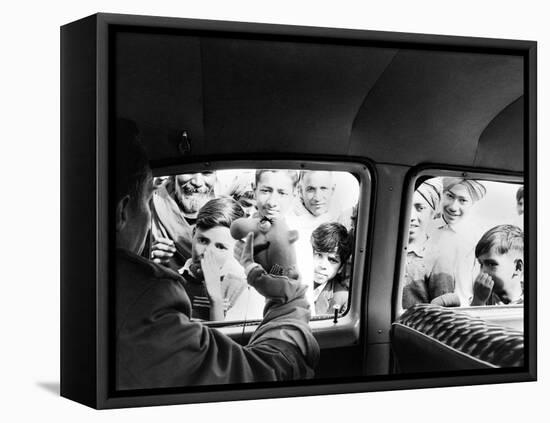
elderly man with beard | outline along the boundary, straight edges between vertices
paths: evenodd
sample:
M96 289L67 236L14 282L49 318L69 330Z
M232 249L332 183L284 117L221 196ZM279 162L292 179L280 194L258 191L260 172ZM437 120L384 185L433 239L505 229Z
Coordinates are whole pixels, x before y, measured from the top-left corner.
M215 172L208 171L199 173L182 174L170 177L157 189L153 197L151 237L152 242L151 251L151 260L175 270L180 270L191 256L192 234L200 208L209 200L214 197L214 189L217 179Z

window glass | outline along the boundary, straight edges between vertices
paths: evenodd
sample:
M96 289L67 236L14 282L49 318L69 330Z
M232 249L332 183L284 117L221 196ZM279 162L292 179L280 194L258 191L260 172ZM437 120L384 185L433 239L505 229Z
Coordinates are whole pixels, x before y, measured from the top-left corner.
M234 256L235 245L241 242L249 231L254 232L254 260L269 273L299 279L307 287L306 298L310 303L313 319L333 318L335 313L344 314L350 305L352 259L355 242L355 228L360 186L358 179L349 172L322 169L308 170L282 169L220 169L191 173L155 176L156 191L153 196L150 244L147 253L150 259L182 274L185 288L192 304L192 318L204 321L240 322L261 320L266 299L247 283L246 273L253 269Z
M412 197L406 240L406 255L401 281L401 306L403 310L419 303L433 303L448 307L523 305L523 278L525 263L523 252L524 237L523 230L523 185L519 183L449 176L432 178L421 177L417 179Z

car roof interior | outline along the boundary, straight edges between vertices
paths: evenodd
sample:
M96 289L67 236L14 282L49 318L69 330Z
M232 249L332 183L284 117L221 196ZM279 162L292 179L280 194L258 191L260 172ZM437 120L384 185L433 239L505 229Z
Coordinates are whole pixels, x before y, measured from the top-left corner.
M178 158L177 140L183 129L189 133L193 156L233 154L302 154L360 156L380 162L411 166L423 163L443 163L452 165L507 169L519 172L523 170L523 89L524 79L523 56L502 54L374 47L357 43L306 39L302 42L284 38L269 39L119 32L116 39L116 104L118 115L136 120L140 125L147 150L153 160Z

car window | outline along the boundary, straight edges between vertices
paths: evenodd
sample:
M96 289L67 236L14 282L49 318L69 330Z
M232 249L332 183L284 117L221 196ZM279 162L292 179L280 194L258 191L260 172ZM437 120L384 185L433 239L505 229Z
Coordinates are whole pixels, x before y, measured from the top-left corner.
M403 237L404 253L399 281L398 310L404 310L420 303L432 303L447 307L475 307L522 306L524 285L523 276L526 264L523 253L524 238L523 227L523 185L518 179L493 176L468 177L451 173L444 176L423 175L415 180L410 193L406 231Z
M255 259L267 272L288 277L298 277L307 288L306 297L309 302L313 320L334 319L335 315L342 316L352 308L353 274L358 208L362 200L360 192L370 192L365 178L363 182L350 169L344 171L332 166L308 168L225 168L221 166L215 170L179 171L157 169L155 179L156 190L152 202L151 236L147 254L150 259L180 273L192 305L192 319L231 325L261 320L266 299L248 285L246 275L248 271L233 254L237 238L243 239L248 231L255 231ZM211 280L219 280L219 289L214 295L224 298L221 306L213 301ZM237 233L229 228L237 219L246 219ZM281 246L273 241L274 233L284 234ZM291 249L296 253L290 259L284 255ZM359 224L366 226L363 216Z

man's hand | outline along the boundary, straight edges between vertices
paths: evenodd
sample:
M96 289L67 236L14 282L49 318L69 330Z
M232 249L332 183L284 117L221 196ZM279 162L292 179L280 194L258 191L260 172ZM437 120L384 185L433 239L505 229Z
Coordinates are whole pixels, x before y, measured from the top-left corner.
M174 242L169 239L160 237L155 240L152 246L151 257L152 261L159 264L168 265L169 261L173 257L176 250Z
M245 270L248 266L254 263L253 254L253 244L254 236L253 232L250 232L245 239L245 241L239 241L235 244L234 251L234 256Z
M491 277L486 273L480 272L476 278L474 284L473 290L474 296L471 304L472 306L485 305L491 294L493 287L494 283Z

